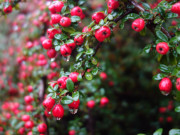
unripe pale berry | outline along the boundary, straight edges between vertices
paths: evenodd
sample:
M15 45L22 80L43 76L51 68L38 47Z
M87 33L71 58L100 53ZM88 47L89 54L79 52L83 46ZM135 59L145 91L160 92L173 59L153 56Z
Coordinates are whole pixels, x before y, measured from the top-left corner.
M52 114L55 118L60 119L64 116L64 109L62 105L58 104L56 105L55 105L52 111Z
M69 27L71 24L71 19L67 17L62 17L60 21L60 25L64 27Z
M73 101L72 103L68 105L70 109L78 109L79 107L80 102L79 99L77 101Z
M74 38L74 41L76 45L82 45L84 41L83 35L79 36L75 36Z
M100 20L105 18L105 14L102 12L97 12L93 14L92 17L92 21L93 21L97 24L99 24L99 22L102 21Z
M55 103L55 100L51 97L46 98L43 102L43 106L49 111L52 109Z
M61 55L66 57L67 56L71 55L72 51L71 48L70 48L66 45L62 45L60 49Z
M92 107L93 109L95 105L95 101L93 100L91 100L87 102L87 107L92 109Z
M142 31L144 29L145 25L145 21L143 19L139 18L139 19L134 20L132 24L132 29L138 32Z
M58 84L61 89L65 89L66 87L66 81L68 78L64 76L64 77L59 78L57 81Z
M161 42L157 44L156 47L156 51L160 54L164 55L167 54L168 50L169 52L169 48L168 43L164 42Z
M47 125L44 123L40 124L39 124L37 128L39 133L45 133L47 129Z
M47 53L48 57L50 58L54 58L56 56L56 52L54 48L52 48L48 50Z
M171 92L172 87L172 83L170 79L165 77L165 78L162 79L159 84L159 88L161 92L167 93L167 94Z
M46 49L51 49L52 47L52 40L50 39L45 39L42 43L43 48Z
M75 83L78 82L77 78L79 74L78 72L73 72L69 74L69 78Z

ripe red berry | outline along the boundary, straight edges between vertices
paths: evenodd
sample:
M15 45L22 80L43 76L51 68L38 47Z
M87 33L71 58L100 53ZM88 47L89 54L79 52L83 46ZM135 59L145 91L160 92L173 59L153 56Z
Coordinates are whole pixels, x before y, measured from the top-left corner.
M115 0L108 0L108 4L107 2L108 9L117 9L119 6L119 2Z
M69 78L75 83L78 82L77 78L79 74L78 72L73 72L69 74Z
M40 60L44 60L45 58L45 56L43 54L39 54L38 59Z
M97 24L102 20L100 19L104 19L105 18L105 14L102 12L97 12L93 14L92 17L92 21L93 21Z
M33 135L32 131L30 131L26 134L29 135Z
M96 30L95 35L96 39L100 42L103 42L106 38L110 37L111 33L111 32L110 28L106 26L102 26L100 29Z
M157 44L156 47L156 51L160 54L164 55L167 54L168 50L169 52L169 48L168 43L164 42L161 42Z
M165 113L167 109L165 108L167 107L160 107L159 110L160 113Z
M169 115L166 119L166 121L170 123L171 122L173 121L172 117L170 116Z
M30 104L33 100L34 99L30 96L26 96L25 95L24 100L26 104Z
M45 107L48 111L52 111L51 110L53 107L55 103L55 100L51 97L46 98L43 102L43 103L44 109Z
M64 76L60 78L57 80L57 82L58 84L61 89L65 89L66 87L66 80L69 78Z
M173 6L172 4L171 12L176 13L180 15L180 2L175 3Z
M51 13L53 14L57 12L61 12L62 9L64 5L65 4L61 1L56 1L54 2L48 7Z
M82 16L83 12L81 8L79 6L75 6L77 7L72 8L71 12L71 16L80 16L78 17Z
M109 99L106 97L102 97L104 98L101 98L100 102L100 106L102 106L102 107L108 104L109 103Z
M86 26L85 26L82 31L82 32L87 33L85 32L90 32L91 30L91 28L89 28Z
M176 83L176 88L179 92L180 90L180 78L177 78Z
M62 17L58 14L52 14L51 17L52 24L56 24L59 23Z
M23 135L25 133L25 129L26 128L23 127L19 128L18 133L21 135Z
M4 13L8 14L12 12L12 6L10 5L6 6L5 6L3 10L4 12Z
M32 92L33 90L33 88L30 84L27 88L28 92Z
M47 53L48 57L50 58L54 58L56 56L56 52L54 48L52 48L48 50Z
M90 108L94 108L95 104L95 101L93 100L91 100L87 102L87 107Z
M69 27L71 24L71 19L67 17L62 17L60 21L60 25L64 27Z
M75 135L76 131L75 133L75 130L70 130L69 133L69 135Z
M47 32L48 38L53 39L56 34L60 34L61 32L62 31L52 28L54 29L48 29Z
M75 36L74 38L74 41L76 45L82 45L84 41L83 35L79 36Z
M21 120L25 122L30 120L30 116L28 115L22 115Z
M25 128L28 129L32 129L34 126L34 122L32 121L29 121L25 122Z
M76 45L74 42L72 43L67 43L66 46L70 48L71 48L71 50L75 49Z
M77 101L73 101L72 103L68 105L70 109L78 109L79 107L80 102L79 99Z
M67 56L71 55L72 51L71 48L67 47L69 46L63 45L62 45L60 49L61 55L66 57Z
M46 111L45 109L44 114L46 117L50 117L51 116L47 110Z
M39 133L45 133L47 129L47 125L44 123L40 124L39 124L37 128Z
M139 18L139 19L134 20L132 24L132 29L133 29L138 32L142 31L144 29L145 25L145 21L143 19Z
M25 109L27 113L28 112L31 112L33 110L33 106L31 105L27 105Z
M177 21L174 20L171 22L172 26L176 26L178 24Z
M160 91L166 94L170 93L172 88L172 83L170 79L165 77L166 78L164 78L160 81L159 86Z
M52 47L52 40L50 39L45 39L42 43L43 48L46 49L51 49Z
M56 120L60 120L64 115L64 109L62 105L58 104L56 105L55 105L52 111L53 116L56 118L58 119Z
M50 65L51 68L53 69L59 66L57 64L56 62L52 62Z
M100 74L100 78L103 80L106 80L107 78L107 74L105 72L101 72Z

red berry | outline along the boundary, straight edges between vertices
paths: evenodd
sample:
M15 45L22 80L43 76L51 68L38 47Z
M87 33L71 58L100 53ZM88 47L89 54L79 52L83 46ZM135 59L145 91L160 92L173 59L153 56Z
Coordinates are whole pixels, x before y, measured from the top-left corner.
M166 119L166 121L170 123L171 122L173 121L172 117L170 116L169 115Z
M34 122L32 121L29 121L25 122L25 128L28 129L32 129L34 126Z
M28 115L22 115L21 120L25 122L30 120L30 116Z
M72 103L68 105L70 109L78 109L79 107L80 102L79 99L77 101L73 101Z
M86 26L85 26L82 31L82 32L87 33L85 32L90 32L91 30L91 28L89 28Z
M177 21L174 20L171 22L172 26L176 26L177 25Z
M71 55L72 51L71 48L67 47L69 46L64 45L62 47L61 45L60 51L62 56L67 56Z
M18 133L21 135L23 135L25 133L25 129L26 128L23 127L19 128Z
M105 17L105 14L102 12L97 12L93 14L92 17L92 21L96 21L95 22L97 25L101 20L102 19L106 18Z
M71 24L71 19L67 17L62 17L60 21L60 25L64 27L69 27Z
M82 45L84 41L83 35L79 36L75 36L74 38L74 41L76 45Z
M51 49L52 47L52 40L50 39L45 39L42 43L43 48L46 49Z
M69 78L67 77L62 77L58 79L57 82L59 86L61 89L65 89L66 87L66 80Z
M70 48L71 48L71 50L75 49L76 45L74 42L72 43L67 43L66 46Z
M107 78L107 74L105 72L101 72L100 74L100 78L103 80L106 80Z
M165 108L167 107L160 107L159 110L160 113L165 113L167 109Z
M56 24L59 23L62 17L58 14L52 14L51 17L52 24Z
M50 58L54 58L56 56L56 52L54 48L52 48L48 50L47 53L48 57Z
M33 43L29 41L26 43L26 48L30 49L31 48L33 47Z
M119 6L119 2L115 0L108 0L108 1L107 5L109 9L117 9Z
M164 42L161 42L157 44L156 47L156 51L160 54L164 55L167 54L168 50L169 52L169 48L168 43Z
M46 117L50 117L51 116L47 110L46 111L45 109L44 114Z
M74 72L70 73L69 77L74 83L78 82L77 78L79 74L78 72Z
M83 13L82 9L78 6L77 6L73 8L72 8L71 12L71 16L79 16L80 17Z
M25 95L24 100L26 104L30 104L33 100L34 99L30 96L26 96Z
M142 31L144 29L145 25L145 21L143 19L139 18L139 19L134 20L132 24L132 29L133 29L138 32Z
M39 124L37 128L39 133L43 133L46 132L47 128L47 125L44 123L40 124Z
M4 12L4 13L8 14L12 12L12 6L10 4L9 6L5 6L3 10Z
M43 104L44 108L45 108L49 111L52 109L55 103L55 100L51 97L46 98L43 102Z
M33 106L31 105L27 105L25 109L27 113L28 112L31 112L33 110Z
M70 130L69 133L69 135L75 135L76 131L75 133L75 130Z
M94 108L95 104L95 101L93 100L91 100L87 102L87 107L90 108Z
M111 33L111 32L110 28L106 26L102 26L100 29L96 30L95 35L96 39L100 42L103 42L105 39L106 38L110 37Z
M33 88L30 84L27 88L28 92L32 92L33 90Z
M104 98L101 98L100 102L100 106L102 106L102 107L108 104L109 103L109 99L106 97L102 97Z
M53 39L56 34L60 34L62 32L60 30L54 29L48 29L47 32L48 38Z
M180 90L180 78L177 78L176 83L176 88L179 92Z
M57 1L54 3L55 7L54 5L56 12L61 12L62 9L64 5L65 4L61 1Z
M55 5L52 3L48 8L52 14L56 13Z
M53 69L59 66L57 64L56 62L52 62L50 65L51 68Z
M159 88L161 92L167 93L167 94L171 92L172 87L172 83L170 79L168 78L164 78L160 81L159 86Z
M44 60L45 58L45 56L43 54L39 54L38 59L40 60Z
M29 135L33 135L32 131L30 131L26 134Z
M55 105L52 111L53 116L58 119L61 119L64 115L64 109L62 105L58 104L56 105Z
M172 4L171 12L176 13L180 15L180 2L175 3L173 6Z

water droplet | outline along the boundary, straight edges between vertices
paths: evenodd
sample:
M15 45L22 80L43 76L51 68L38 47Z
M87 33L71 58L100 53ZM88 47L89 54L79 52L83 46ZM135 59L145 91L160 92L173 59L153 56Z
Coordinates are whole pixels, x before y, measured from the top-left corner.
M168 96L169 94L169 92L161 91L161 92L164 96Z
M53 62L55 59L56 58L51 58L51 62Z
M61 118L56 118L56 120L61 120Z
M48 114L51 114L51 112L48 112Z

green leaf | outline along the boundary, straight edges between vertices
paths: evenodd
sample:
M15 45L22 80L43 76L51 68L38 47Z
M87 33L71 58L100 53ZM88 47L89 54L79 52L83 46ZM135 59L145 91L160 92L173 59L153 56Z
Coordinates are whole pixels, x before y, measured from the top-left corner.
M72 96L73 100L76 101L79 99L79 91L77 91L73 93Z
M82 81L82 75L80 73L77 78L78 81Z
M58 51L60 50L61 46L55 46L55 50Z
M64 90L60 93L60 97L61 96L67 93L68 91L69 90Z
M57 91L59 87L58 84L56 84L53 89L55 90L53 91Z
M134 13L132 13L128 14L125 18L126 20L130 19L135 20L133 19L138 19L139 17L139 15Z
M74 101L73 100L71 96L66 96L62 98L61 103L64 104L70 104Z
M53 93L51 93L46 96L48 97L52 97Z
M150 8L149 4L142 2L143 7L147 10L151 9L151 6Z
M74 40L70 39L65 42L66 44L70 43L74 43Z
M165 12L163 8L161 7L159 7L157 8L161 16L165 16Z
M48 92L52 93L53 92L55 91L53 89L50 85L48 88Z
M66 86L69 92L73 92L74 88L74 84L72 80L69 78L68 78L66 82Z
M81 20L79 16L71 16L71 22L77 22Z
M78 53L76 57L76 61L78 61L80 57L81 57L84 52L79 52L81 53Z
M164 129L160 128L154 132L153 135L162 135L163 130Z
M158 38L165 42L168 42L168 37L161 31L156 31L156 34Z
M172 129L169 131L169 135L180 135L180 129Z
M88 55L92 55L94 52L95 51L91 48L89 48L85 53Z
M75 32L76 30L72 27L63 27L62 29L66 32L70 33L71 34Z
M60 44L58 40L54 40L53 43L54 46L56 46Z
M180 54L180 46L177 46L176 49L177 53Z
M180 112L180 106L179 106L175 108L175 112Z
M55 37L55 39L60 40L65 40L69 37L67 35L63 34L57 34L53 37Z
M51 97L54 99L56 99L57 94L55 93L57 92L54 92Z
M149 44L145 46L143 50L144 53L149 53L151 49L151 44Z
M104 20L102 18L99 23L99 25L102 25L100 26L104 25Z
M85 78L88 80L92 80L93 77L91 73L87 72L85 74Z
M92 64L97 65L98 62L96 58L92 57L91 60Z
M87 1L83 0L79 0L78 3L78 5L82 5Z
M174 18L178 17L178 14L174 13L170 13L172 12L168 13L167 12L167 16L166 14L167 18Z
M170 73L171 72L171 68L163 64L160 64L159 69L163 72Z
M94 69L90 72L94 75L97 75L98 71L98 67L97 67L93 68Z
M100 26L98 25L94 25L96 26L92 27L92 31L93 31L100 28Z
M15 129L18 129L24 125L24 122L22 121L20 122L19 123L15 125Z
M15 119L11 120L11 127L14 127L18 121L16 120L18 119L13 118Z
M113 16L110 14L107 16L108 20L113 20Z
M166 75L162 73L158 73L157 75L153 76L153 80L160 80L165 77L166 77Z

